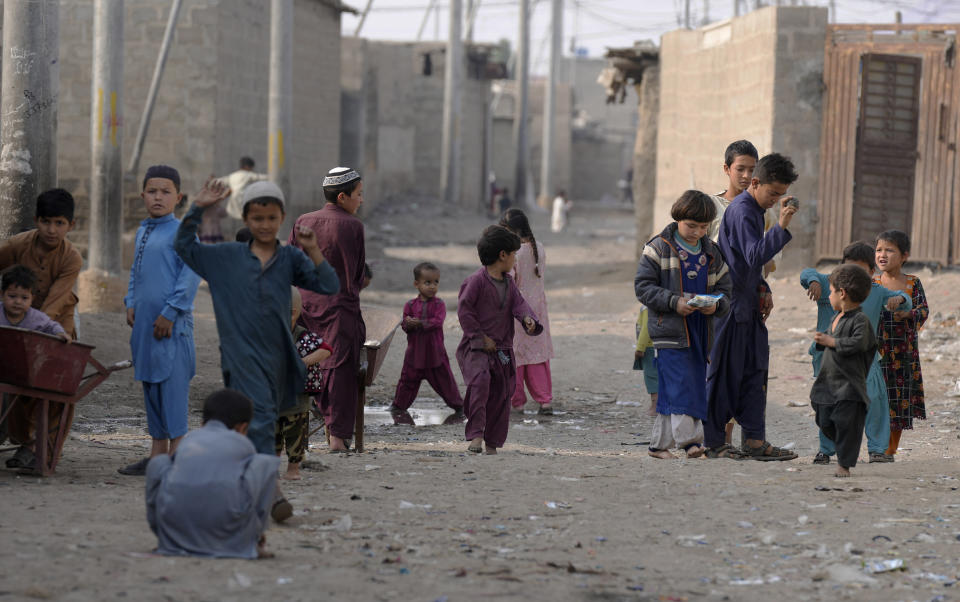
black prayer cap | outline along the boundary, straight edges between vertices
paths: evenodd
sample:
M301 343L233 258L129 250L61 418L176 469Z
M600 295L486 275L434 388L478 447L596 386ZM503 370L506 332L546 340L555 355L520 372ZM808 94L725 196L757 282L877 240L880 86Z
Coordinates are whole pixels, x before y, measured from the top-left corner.
M176 189L179 193L181 185L180 175L176 169L170 166L164 165L153 165L147 169L146 173L143 180L143 189L150 178L162 178L170 180L174 183Z

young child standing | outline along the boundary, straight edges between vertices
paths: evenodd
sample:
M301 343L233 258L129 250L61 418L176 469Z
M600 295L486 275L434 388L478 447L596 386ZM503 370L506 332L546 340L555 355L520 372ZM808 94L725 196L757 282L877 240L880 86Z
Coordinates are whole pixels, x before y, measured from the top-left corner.
M516 262L516 252L521 246L520 238L502 226L488 226L476 244L482 267L464 280L458 298L458 317L464 334L457 350L457 357L467 388L464 405L467 421L465 431L466 440L470 441L468 452L480 453L486 443L486 454L496 454L506 439L509 426L509 400L515 389L515 370L512 346L514 335L514 320L520 321L529 335L539 335L543 329L535 314L526 302L509 274Z
M889 443L890 431L889 406L885 383L879 362L881 358L876 354L866 378L867 393L870 400L865 421L865 428L870 462L893 462L893 457L885 453ZM909 311L912 307L912 301L908 295L900 291L891 291L874 282L869 295L860 306L861 310L867 317L874 331L878 329L881 313L884 308L892 311ZM808 296L818 303L817 332L828 332L835 314L829 298L829 276L809 268L801 271L801 283L808 291ZM872 277L876 269L874 248L863 242L856 242L849 245L843 250L842 263L860 266ZM819 464L828 464L831 456L836 453L834 444L821 431L819 451L812 463ZM823 352L814 341L809 351L812 356L814 377L818 376L822 361Z
M658 380L655 349L648 331L649 315L648 308L641 304L637 322L635 327L636 341L633 370L643 371L645 388L650 397L650 405L647 410L646 415L653 417L657 416Z
M728 270L719 248L706 235L716 211L710 196L699 191L688 190L674 204L670 213L675 221L645 245L635 279L635 294L651 313L648 322L649 334L658 352L657 368L659 388L656 416L648 454L659 459L675 458L669 449L682 448L690 458L703 455L703 422L707 417L706 383L707 363L713 339L713 315L723 316L729 311L731 286ZM697 309L687 304L693 295L718 293L724 295L714 303Z
M850 469L856 465L864 430L864 424L870 400L867 392L866 377L876 353L877 340L869 320L859 307L869 294L871 279L867 272L858 266L848 264L837 267L830 275L830 303L838 313L832 322L828 333L817 332L813 340L824 352L821 369L810 393L811 402L816 413L816 423L822 432L836 447L838 466L835 477L850 477Z
M423 379L427 381L451 409L458 413L463 412L463 401L449 363L443 340L443 326L446 314L446 304L436 296L440 279L439 269L433 263L425 262L417 265L413 270L415 287L418 291L418 296L404 304L401 327L407 335L408 344L400 377L396 390L394 402L390 407L391 414L397 415L406 413L415 400Z
M152 440L150 456L119 469L121 475L144 476L149 458L166 453L174 453L181 437L188 432L189 384L196 371L192 309L200 279L176 254L173 245L180 222L174 215L174 208L181 198L179 173L173 167L155 164L146 170L141 194L148 216L141 224L136 234L134 260L131 267L127 294L124 299L127 323L132 329L130 343L136 379L142 383L149 432Z
M900 230L889 230L878 235L875 250L876 263L881 273L874 277L874 281L891 290L903 291L911 297L913 305L911 310L886 311L882 313L878 334L883 369L890 406L890 439L886 454L892 457L896 453L903 430L912 429L914 419L925 419L925 404L918 341L919 331L928 317L929 309L920 279L914 275L906 274L901 270L909 257L911 243L908 235Z
M522 210L514 208L506 210L499 223L521 238L521 246L516 255L516 264L511 274L521 293L543 326L543 333L534 338L521 331L515 333L513 344L516 367L516 386L511 401L512 407L521 411L527 400L523 385L528 388L533 398L539 405L538 415L553 415L550 360L554 355L550 333L544 278L545 274L546 254L542 244L535 239L527 217Z
M322 375L317 364L330 356L333 350L315 334L310 332L298 322L302 309L302 299L297 287L291 287L291 328L298 351L307 370L304 391L297 395L296 405L280 411L275 430L275 442L276 452L278 456L286 449L288 461L287 468L284 478L288 480L300 480L300 466L307 451L309 434L309 421L311 398L322 389Z

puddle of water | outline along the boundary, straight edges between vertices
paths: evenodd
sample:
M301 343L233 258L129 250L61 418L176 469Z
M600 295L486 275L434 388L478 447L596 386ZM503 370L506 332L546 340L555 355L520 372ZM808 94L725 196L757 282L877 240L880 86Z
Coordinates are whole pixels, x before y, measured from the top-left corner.
M404 420L406 416L396 419L389 411L388 406L367 406L364 410L364 424L370 426L382 426L398 424L409 424L416 426L431 426L442 425L450 418L453 412L450 408L444 405L434 406L424 403L415 402L408 412L409 417L412 418L412 424L409 419ZM452 424L460 424L459 421Z

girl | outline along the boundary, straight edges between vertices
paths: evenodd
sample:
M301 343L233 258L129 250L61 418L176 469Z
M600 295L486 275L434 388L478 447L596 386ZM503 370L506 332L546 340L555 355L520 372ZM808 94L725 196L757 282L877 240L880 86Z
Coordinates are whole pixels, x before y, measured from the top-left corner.
M903 429L913 429L913 418L925 419L925 411L922 376L919 356L918 333L928 316L929 310L921 282L917 276L904 274L901 269L909 257L910 239L906 233L896 230L890 230L881 233L877 238L875 250L877 266L881 273L874 277L874 281L892 291L902 291L910 295L914 307L908 311L894 311L884 310L881 315L877 336L880 348L881 362L888 393L890 413L890 440L886 455L892 457L897 451Z
M675 221L645 245L635 280L635 292L638 299L649 311L648 330L657 352L657 370L659 385L657 412L649 449L651 457L663 459L675 458L669 451L672 447L683 448L690 459L704 455L702 422L707 416L706 382L707 364L713 336L712 317L727 314L730 306L731 281L719 247L705 235L717 212L711 197L699 191L688 190L673 204L671 215ZM722 297L714 303L696 308L688 304L692 296L707 293L723 293Z
M513 343L516 366L516 383L511 402L513 408L521 411L526 402L524 383L540 407L538 413L542 415L552 415L552 385L550 367L550 359L554 356L550 334L544 278L545 264L545 252L543 246L534 237L527 217L522 210L513 208L505 211L499 224L520 237L522 245L516 254L516 264L511 274L521 293L543 325L543 333L538 336L531 336L521 329L516 331Z

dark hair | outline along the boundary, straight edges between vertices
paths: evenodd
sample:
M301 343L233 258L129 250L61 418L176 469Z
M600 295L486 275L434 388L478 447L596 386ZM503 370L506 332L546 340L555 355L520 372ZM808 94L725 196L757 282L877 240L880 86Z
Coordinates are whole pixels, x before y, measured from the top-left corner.
M537 243L531 228L527 217L521 209L511 208L505 211L500 221L500 225L508 229L520 237L529 239L532 249L535 263L534 270L537 277L541 277L539 265L539 256L537 248Z
M178 170L170 166L159 164L150 167L146 170L141 189L145 189L148 181L153 178L169 179L174 184L176 192L179 193L181 188L181 179Z
M843 250L841 263L846 263L849 261L856 261L861 262L869 266L871 271L876 270L875 253L875 249L863 241L857 241L849 245Z
M418 264L414 267L413 272L415 280L419 280L423 272L428 271L434 271L439 273L439 268L434 264L430 262L423 262Z
M37 218L48 218L63 217L72 222L74 217L75 204L73 196L67 190L60 188L54 188L41 193L37 198L35 216Z
M253 159L248 156L243 156L239 161L239 167L242 169L251 169L251 170L255 167L255 163Z
M354 192L361 182L363 178L359 178L337 186L323 187L324 196L327 202L332 203L336 203L340 193L343 193L349 196Z
M797 181L798 175L790 158L778 153L772 153L765 156L758 161L753 173L753 178L757 179L760 184L768 184L776 182L789 185Z
M477 244L478 255L482 265L487 266L492 265L498 261L501 252L511 253L517 251L521 245L521 241L519 237L508 229L502 226L496 225L491 225L484 229Z
M12 286L17 286L28 290L33 294L37 283L37 275L29 268L19 264L10 267L2 273L2 280L0 280L0 291L5 291Z
M898 230L887 230L879 234L876 239L876 242L883 241L890 242L897 246L902 255L910 252L911 244L909 236L905 232Z
M204 401L202 422L205 424L211 420L221 421L228 429L232 429L237 425L245 422L249 423L253 416L253 404L250 399L238 391L231 389L220 389L210 394Z
M729 144L725 150L724 159L726 167L730 167L738 156L749 156L755 159L759 159L758 151L754 145L747 140L738 140Z
M710 223L715 219L717 211L714 201L706 194L700 191L694 190L686 190L673 205L671 209L671 216L675 221L690 220L699 223Z
M856 303L861 303L867 298L871 291L872 285L872 280L868 273L859 266L851 264L843 264L834 269L829 276L829 281L835 290L844 290L852 301Z
M247 243L253 239L252 233L247 227L243 227L236 232L235 238L236 242Z
M282 214L285 214L284 202L277 198L269 196L264 196L262 197L258 197L245 202L242 209L242 218L245 220L248 214L250 205L255 204L263 206L274 205L278 206L280 209Z

